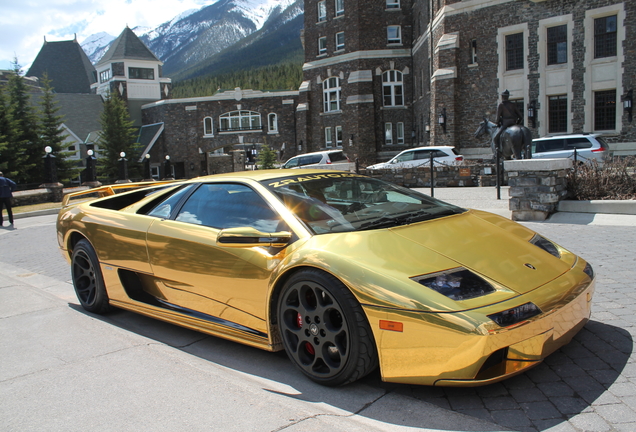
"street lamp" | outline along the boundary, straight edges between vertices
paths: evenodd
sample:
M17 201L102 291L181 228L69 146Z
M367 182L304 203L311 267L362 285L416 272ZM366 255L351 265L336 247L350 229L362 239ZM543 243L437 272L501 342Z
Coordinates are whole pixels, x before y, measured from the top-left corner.
M144 167L144 178L148 180L152 179L151 178L150 161L150 154L146 153L144 157L144 162L145 160Z
M122 151L119 155L120 155L119 164L119 175L118 182L128 182L127 161L126 157L126 153Z
M532 100L528 105L527 109L528 117L532 122L532 127L536 129L536 101Z
M170 160L170 156L168 155L165 156L164 167L164 177L165 179L172 178L172 172Z
M44 149L46 153L44 157L44 184L52 184L57 183L57 178L55 162L55 157L52 153L53 150L51 146L46 146Z

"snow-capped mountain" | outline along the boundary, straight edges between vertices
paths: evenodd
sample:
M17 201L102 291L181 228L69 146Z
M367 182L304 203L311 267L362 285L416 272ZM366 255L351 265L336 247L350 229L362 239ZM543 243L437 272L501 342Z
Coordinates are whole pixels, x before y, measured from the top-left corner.
M280 18L284 16L288 22L303 14L303 0L220 0L210 5L183 13L153 29L132 29L155 55L164 62L163 70L165 75L169 76L185 69L189 69L258 32L269 33L284 24ZM103 33L89 37L81 45L93 63L97 62L106 51L114 37ZM266 26L268 31L263 31Z

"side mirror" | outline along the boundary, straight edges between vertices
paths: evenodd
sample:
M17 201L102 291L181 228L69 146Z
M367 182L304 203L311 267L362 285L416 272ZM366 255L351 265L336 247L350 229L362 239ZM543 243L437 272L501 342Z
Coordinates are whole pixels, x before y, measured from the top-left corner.
M229 247L243 248L260 247L275 247L279 248L287 246L291 239L291 233L286 231L271 233L264 233L252 227L240 227L236 228L230 228L221 230L218 234L216 240L217 244Z

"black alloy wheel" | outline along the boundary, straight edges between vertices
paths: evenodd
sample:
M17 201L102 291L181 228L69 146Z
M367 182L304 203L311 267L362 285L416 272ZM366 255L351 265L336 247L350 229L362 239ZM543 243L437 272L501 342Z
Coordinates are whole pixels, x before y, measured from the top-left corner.
M76 244L73 250L71 266L73 285L78 299L83 308L90 312L100 314L106 313L110 310L109 301L98 260L97 256L93 247L87 240L83 239Z
M349 383L363 377L376 368L378 363L375 345L369 325L360 304L346 287L334 277L317 269L306 269L295 273L285 284L279 302L278 319L283 342L286 352L295 365L307 376L314 381L323 385L336 386Z

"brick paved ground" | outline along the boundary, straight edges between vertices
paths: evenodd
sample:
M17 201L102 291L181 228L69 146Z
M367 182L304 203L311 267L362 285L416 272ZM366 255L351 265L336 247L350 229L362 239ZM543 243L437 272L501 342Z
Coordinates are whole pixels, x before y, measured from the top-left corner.
M524 223L524 224L585 258L592 264L597 275L597 290L594 298L592 319L570 344L552 355L542 364L529 372L498 384L475 388L437 388L379 383L377 376L368 377L364 383L385 389L387 393L396 393L434 404L445 409L494 422L505 428L522 431L636 431L636 358L633 341L636 331L636 250L636 229L632 226L592 226L568 224ZM51 216L17 220L16 231L0 230L0 264L5 263L63 281L69 281L69 268L56 249L54 224Z

